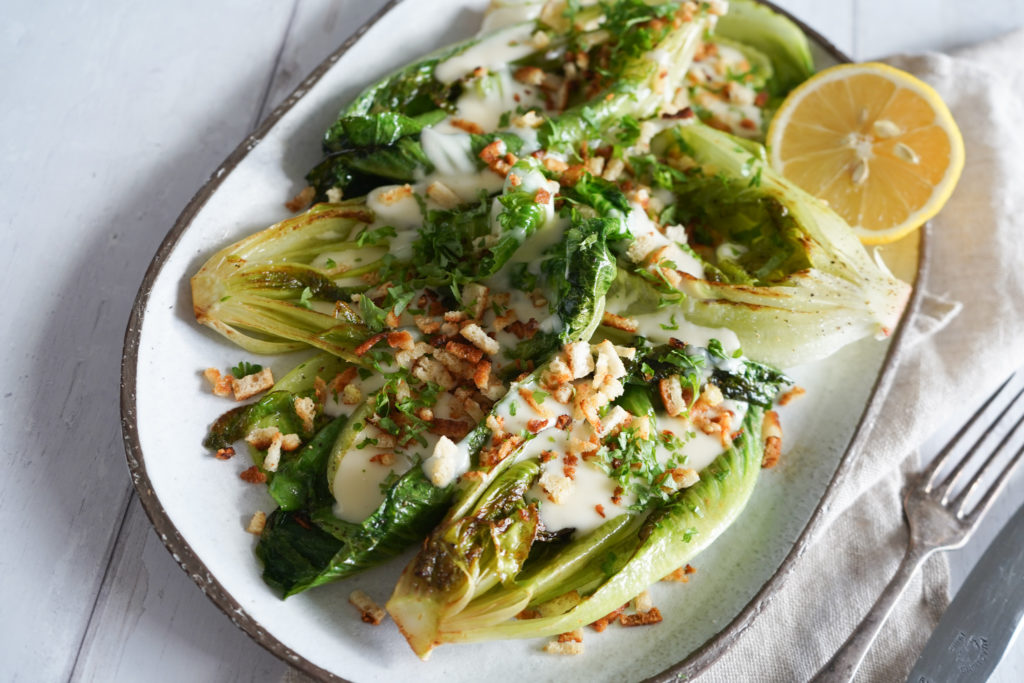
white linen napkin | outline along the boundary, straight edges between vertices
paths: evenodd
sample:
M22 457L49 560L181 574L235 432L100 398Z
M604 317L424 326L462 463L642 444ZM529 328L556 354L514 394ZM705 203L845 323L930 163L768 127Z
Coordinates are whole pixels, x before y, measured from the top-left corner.
M819 534L783 587L737 643L701 677L701 681L799 681L809 679L842 644L892 576L907 544L899 495L906 474L919 468L914 450L947 419L963 420L957 413L966 395L978 397L988 395L1018 362L1024 343L1024 96L1024 66L1017 57L1024 53L1024 30L953 55L898 56L887 61L913 73L934 86L949 105L963 133L966 145L966 164L959 187L931 228L930 271L922 284L926 293L911 333L915 336L913 348L901 364L869 442L837 493L830 523ZM949 600L947 561L939 555L928 562L905 594L863 666L858 681L903 681ZM283 678L286 683L304 683L310 679L294 669Z
M736 645L701 677L701 681L803 681L814 675L848 637L891 578L906 548L907 533L898 497L907 473L920 469L915 449L947 421L965 422L963 406L990 394L1020 362L1024 343L1024 97L1024 30L950 55L897 56L886 61L932 84L948 104L965 138L966 160L963 176L950 202L932 222L929 271L922 285L926 294L912 330L915 345L902 362L868 443L847 475L831 509L832 521L822 530L784 586ZM857 681L903 681L948 603L948 564L941 554L931 559L906 592L861 668Z

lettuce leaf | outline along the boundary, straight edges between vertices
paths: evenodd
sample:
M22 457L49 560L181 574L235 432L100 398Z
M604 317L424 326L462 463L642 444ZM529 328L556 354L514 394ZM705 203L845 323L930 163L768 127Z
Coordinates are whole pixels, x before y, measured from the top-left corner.
M761 146L694 122L667 130L652 140L652 149L671 164L689 169L683 179L674 184L682 209L714 218L706 228L718 231L714 239L741 244L749 261L706 255L705 280L680 272L677 303L687 320L705 326L730 328L738 335L747 357L784 368L828 356L843 346L866 336L885 338L895 329L909 296L910 286L894 277L880 261L871 257L843 220L825 204L782 177L768 166ZM731 275L715 264L728 263ZM744 244L743 231L751 236Z

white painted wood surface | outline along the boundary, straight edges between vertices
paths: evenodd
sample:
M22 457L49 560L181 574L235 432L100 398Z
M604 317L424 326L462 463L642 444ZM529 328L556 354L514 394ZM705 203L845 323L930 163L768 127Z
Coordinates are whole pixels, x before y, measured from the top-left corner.
M153 252L188 200L235 145L315 66L381 5L382 0L230 0L163 3L16 0L5 4L0 25L0 223L6 248L0 251L0 283L6 304L0 372L0 427L4 467L0 490L0 679L11 681L279 681L287 667L252 642L197 590L158 541L131 490L119 433L118 380L122 336L135 292ZM901 51L942 50L983 40L1024 24L1024 4L1019 0L994 0L969 6L960 0L780 0L779 4L795 13L857 60ZM1024 494L1024 484L1019 477L970 546L950 556L954 588ZM1024 681L1024 645L1019 641L993 681Z

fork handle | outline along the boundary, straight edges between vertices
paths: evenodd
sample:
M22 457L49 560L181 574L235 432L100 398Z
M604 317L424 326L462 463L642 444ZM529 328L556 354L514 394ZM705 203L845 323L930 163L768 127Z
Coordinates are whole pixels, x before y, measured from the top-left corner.
M852 680L867 653L899 598L905 590L911 579L923 562L933 551L911 544L892 579L860 623L843 645L813 679L814 683L846 683Z

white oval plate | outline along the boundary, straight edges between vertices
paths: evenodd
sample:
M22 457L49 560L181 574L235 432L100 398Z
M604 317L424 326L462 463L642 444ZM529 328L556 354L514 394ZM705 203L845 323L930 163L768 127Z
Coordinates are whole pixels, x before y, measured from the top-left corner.
M255 538L243 530L252 512L276 507L263 487L245 484L237 475L250 464L244 455L225 462L214 459L200 446L207 425L231 405L211 395L200 371L207 367L230 367L243 358L267 364L281 377L299 358L255 358L194 323L188 277L218 248L289 216L282 205L304 172L319 159L319 140L341 106L369 83L422 54L476 32L484 1L423 0L389 5L321 66L230 156L188 206L156 254L140 290L128 329L122 368L123 429L129 465L143 505L170 552L202 589L242 628L278 656L318 678L360 681L399 681L423 678L447 681L501 681L628 680L696 675L718 657L737 637L781 583L820 516L816 512L865 437L857 425L873 417L897 354L902 327L894 344L863 341L816 365L794 369L793 374L811 397L784 409L785 452L780 466L765 472L747 509L734 526L694 562L698 570L688 584L660 584L651 589L665 621L654 627L588 632L584 657L555 657L542 652L543 641L531 640L440 647L427 664L416 659L391 621L376 628L363 624L347 601L348 592L360 587L383 605L408 555L377 570L282 601L263 583L253 549ZM906 239L886 256L898 274L909 280L919 273L918 244ZM810 30L819 68L844 59L842 55Z

